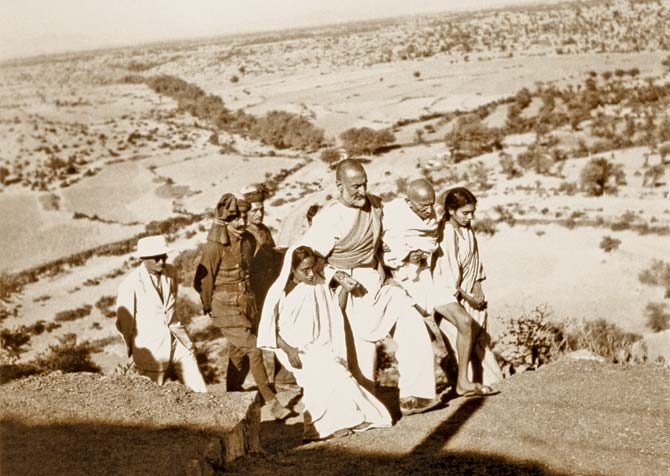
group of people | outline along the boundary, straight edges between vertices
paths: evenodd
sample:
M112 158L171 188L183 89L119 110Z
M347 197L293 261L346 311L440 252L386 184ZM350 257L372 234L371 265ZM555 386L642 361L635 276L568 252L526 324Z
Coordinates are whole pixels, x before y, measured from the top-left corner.
M272 235L262 223L264 193L254 188L238 196L224 193L216 207L216 214L197 268L194 285L201 298L203 309L229 344L229 364L237 375L243 375L246 361L260 393L275 418L284 419L293 412L278 400L262 356L270 350L303 390L305 439L321 439L391 425L392 419L386 407L375 396L376 344L391 334L397 345L396 353L400 412L405 416L435 408L441 401L436 389L432 338L455 351L458 371L452 390L459 396L485 397L496 393L492 386L503 377L488 344L486 302L482 284L485 275L471 223L478 200L463 186L445 192L443 217L437 217L435 190L426 178L409 182L406 196L384 204L367 190L367 174L359 162L348 158L337 165L335 181L340 195L315 213L311 208L309 230L283 254L281 272ZM177 287L174 268L166 262L168 250L161 236L141 238L137 252L143 263L121 283L117 304L117 324L138 372L161 384L168 366L173 366L180 380L197 393L206 391L189 338L174 314Z

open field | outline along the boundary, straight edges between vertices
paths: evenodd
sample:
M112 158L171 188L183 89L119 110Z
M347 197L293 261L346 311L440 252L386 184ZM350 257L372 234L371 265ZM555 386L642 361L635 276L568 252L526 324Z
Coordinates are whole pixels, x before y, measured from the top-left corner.
M670 1L611 4L596 1L583 4L398 19L255 36L245 36L17 61L0 66L0 217L2 224L0 270L16 272L138 236L152 222L198 216L210 210L223 192L236 192L249 183L271 183L274 193L266 205L266 221L281 246L292 243L304 228L307 207L326 202L337 194L332 170L319 156L326 147L346 147L339 134L355 126L393 132L394 140L381 149L359 155L366 161L370 191L387 200L397 195L410 178L431 177L439 193L454 185L468 185L479 197L480 242L487 269L493 335L501 331L506 319L546 303L557 318L604 319L634 333L650 332L645 311L649 302L666 303L663 286L642 284L638 275L670 255L670 167L662 150L667 138L670 31ZM12 311L1 323L7 328L53 320L56 313L93 305L91 313L33 338L24 359L32 358L65 333L98 344L96 358L107 371L124 360L112 319L94 305L103 297L110 299L131 263L125 253L95 257L42 274L2 304ZM324 133L322 142L293 147L277 139L295 138L303 130L283 132L260 122L274 109L294 113ZM591 194L581 183L582 170L595 158L618 166L625 181L601 194ZM205 240L208 220L200 220L171 234L172 246L181 251L191 250ZM467 120L482 130L480 151L467 141L452 139ZM167 78L181 80L186 93L159 88ZM606 251L601 244L606 237L621 243ZM181 292L198 302L187 282ZM195 317L192 330L205 325Z

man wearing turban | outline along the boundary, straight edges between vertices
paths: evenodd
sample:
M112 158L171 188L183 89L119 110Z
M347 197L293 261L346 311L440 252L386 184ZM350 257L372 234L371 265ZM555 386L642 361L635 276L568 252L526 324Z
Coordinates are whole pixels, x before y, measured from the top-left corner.
M219 329L222 336L226 338L230 345L229 362L239 376L245 374L244 368L245 358L248 358L251 373L264 400L272 405L271 412L278 419L286 418L291 412L276 399L276 395L269 383L261 352L256 346L256 335L253 330L253 324L256 320L257 310L255 298L251 288L251 265L256 247L256 241L251 233L246 231L249 206L248 202L236 198L233 194L227 193L222 196L216 207L216 215L202 252L202 257L196 271L194 286L200 295L204 313L211 317L214 325ZM231 380L227 379L229 389L233 386Z

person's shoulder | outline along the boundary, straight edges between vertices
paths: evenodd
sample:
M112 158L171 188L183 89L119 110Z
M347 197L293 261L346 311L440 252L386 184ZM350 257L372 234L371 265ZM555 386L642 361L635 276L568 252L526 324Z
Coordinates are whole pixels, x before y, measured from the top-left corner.
M126 289L134 287L139 280L139 276L142 264L141 264L135 268L128 273L123 279L119 285L119 291Z
M313 218L313 222L316 221L332 220L334 216L335 217L339 216L346 208L338 199L332 199L323 206L319 211Z
M405 199L401 197L398 197L386 203L383 203L383 208L385 212L402 210L408 207L408 205Z
M251 231L247 230L245 230L240 236L240 238L243 242L247 242L251 244L255 248L257 241L257 240L255 236Z
M381 197L371 194L368 193L367 196L368 200L373 208L378 208L380 209L384 207Z

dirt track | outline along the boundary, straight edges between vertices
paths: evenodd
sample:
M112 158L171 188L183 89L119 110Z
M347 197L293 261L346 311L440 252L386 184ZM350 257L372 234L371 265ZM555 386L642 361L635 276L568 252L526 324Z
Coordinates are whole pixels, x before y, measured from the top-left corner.
M401 420L392 429L376 430L342 439L300 446L301 425L297 423L284 426L271 422L262 423L261 438L268 455L241 461L228 471L232 474L257 475L404 475L408 474L489 475L612 475L658 476L670 473L670 370L656 365L626 367L612 364L564 360L534 371L514 376L500 386L502 394L485 399L452 399L445 408Z

